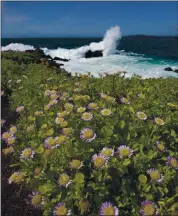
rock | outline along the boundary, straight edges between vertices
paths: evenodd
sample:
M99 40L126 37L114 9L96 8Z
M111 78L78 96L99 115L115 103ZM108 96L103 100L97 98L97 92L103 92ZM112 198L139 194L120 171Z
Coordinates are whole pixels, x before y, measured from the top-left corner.
M50 55L46 55L46 59L47 58L52 60L52 57Z
M174 72L178 73L178 69L175 69Z
M63 59L58 57L54 57L53 60L57 60L67 62L70 60L68 59Z
M172 71L174 70L170 67L167 67L163 70L168 71Z
M47 60L46 64L51 67L61 68L59 67L62 66L65 64L61 64L54 62L56 61L51 60Z
M95 51L93 52L90 50L86 52L84 57L87 58L100 57L102 57L103 56L102 51Z

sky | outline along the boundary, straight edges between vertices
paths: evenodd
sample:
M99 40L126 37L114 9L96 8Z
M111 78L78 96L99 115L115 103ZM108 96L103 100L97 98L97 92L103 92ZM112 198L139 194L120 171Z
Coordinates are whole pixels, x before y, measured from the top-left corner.
M2 37L54 37L102 37L108 28L116 25L120 26L122 35L133 35L137 34L152 35L178 35L178 2L134 2L44 2L27 2L2 2Z

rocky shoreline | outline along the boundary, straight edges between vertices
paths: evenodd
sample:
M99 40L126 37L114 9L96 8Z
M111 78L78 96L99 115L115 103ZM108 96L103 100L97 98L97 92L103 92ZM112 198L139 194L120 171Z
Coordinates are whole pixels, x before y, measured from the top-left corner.
M65 64L56 62L57 61L63 62L67 62L71 60L69 59L64 59L56 56L53 58L49 55L45 55L44 51L42 49L38 48L34 49L36 50L26 50L25 53L29 53L33 55L33 58L32 57L31 62L38 64L42 64L46 65L50 67L53 67L61 69L61 66L65 66L63 65ZM101 57L103 56L102 51L103 50L95 51L94 52L90 50L85 53L84 58L94 58ZM174 69L170 67L166 67L165 69L164 67L164 71L173 72L178 73L178 68ZM19 62L19 59L17 57L13 57L12 60ZM13 53L15 51L2 51L5 52L11 52ZM30 63L25 61L25 62L22 63ZM36 58L34 58L35 55Z

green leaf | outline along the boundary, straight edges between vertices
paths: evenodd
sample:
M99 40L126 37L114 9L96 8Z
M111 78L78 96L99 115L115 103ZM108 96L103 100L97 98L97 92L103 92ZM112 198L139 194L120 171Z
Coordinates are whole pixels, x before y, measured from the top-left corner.
M82 184L84 181L84 175L81 173L76 173L74 178L74 182L79 183L77 184Z
M39 189L40 193L44 194L52 192L52 191L54 187L52 184L47 184L39 186Z
M124 166L126 166L130 164L131 162L131 160L129 159L125 159L123 163Z
M153 200L153 198L152 194L147 194L146 197L148 200Z
M8 166L11 167L19 166L18 162L17 164L12 164Z
M129 109L131 113L135 115L135 112L133 107L131 106L130 105Z
M175 139L177 135L176 133L172 128L171 130L171 137L172 135Z
M44 147L45 146L41 145L35 150L36 153L41 154L44 152Z
M143 184L147 182L147 177L145 175L141 174L140 176L139 174L138 180L141 181L139 182Z
M122 130L125 126L125 122L126 121L122 120L121 121L119 124L119 125Z

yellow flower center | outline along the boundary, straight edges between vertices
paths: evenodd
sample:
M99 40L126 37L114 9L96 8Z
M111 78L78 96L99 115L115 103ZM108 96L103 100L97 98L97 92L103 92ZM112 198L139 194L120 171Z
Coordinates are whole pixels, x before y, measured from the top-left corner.
M32 150L30 149L26 149L25 151L24 149L23 156L26 158L30 158L30 157L32 154Z
M115 211L113 207L109 206L107 207L105 207L104 210L104 216L114 216L115 215Z
M10 130L11 133L15 133L17 131L16 127L11 127Z
M150 177L154 180L156 180L160 179L161 175L156 169L155 171L151 171L150 173Z
M85 111L85 108L81 107L76 110L78 111L76 112L81 113Z
M56 94L52 94L50 98L53 99L54 99L58 96Z
M95 103L90 103L89 106L91 109L94 109L98 107L99 106Z
M120 151L120 155L124 157L128 157L130 153L130 150L127 148L121 148Z
M20 174L14 179L15 184L16 183L19 183L24 180L24 175Z
M14 144L15 140L14 138L9 138L8 141L8 145L10 145Z
M84 119L90 119L92 115L89 113L84 113L83 116Z
M114 102L115 100L115 98L108 96L106 96L105 99L110 102Z
M143 208L145 209L143 209L145 214L151 216L153 216L155 213L155 208L152 204L148 204Z
M94 135L93 131L91 130L87 130L83 132L83 134L84 138L89 139L93 137Z
M59 117L57 117L56 120L57 123L61 123L65 120L63 118Z
M6 132L1 136L5 139L7 139L12 135L10 133Z
M13 182L16 178L18 176L17 173L14 173L10 176L9 181Z
M70 179L68 175L64 174L65 175L61 175L59 179L60 186L61 185L66 185L69 181Z
M142 112L141 111L138 115L139 119L140 117L141 119L146 118L146 114Z
M63 121L63 123L62 121L60 125L62 126L60 127L65 127L69 124L68 123L67 121Z
M98 157L94 159L94 165L99 168L103 167L105 163L105 159L101 157Z
M23 110L23 107L18 107L17 110L19 112Z
M39 194L38 194L34 196L31 201L33 205L40 205L42 201L42 196Z
M72 160L71 164L70 162L71 168L76 169L81 166L81 161L79 160Z
M68 211L67 208L63 207L65 206L61 206L57 208L56 213L57 216L67 216Z
M51 138L49 140L48 138L47 144L50 146L55 146L56 144L56 143L55 139Z
M65 103L65 108L67 112L71 112L73 110L73 106L71 104L67 103L66 105Z
M3 149L3 152L6 156L7 154L8 156L9 152L10 154L13 149L12 147L8 147L8 148Z
M111 114L111 110L107 109L105 109L100 112L104 115L110 115Z
M157 145L157 147L160 151L164 151L165 149L165 148L164 144L160 143Z
M177 168L178 167L178 163L176 159L172 158L170 161L171 166L175 168Z
M160 125L164 124L164 121L161 119L160 118L156 118L155 121L156 123Z
M103 155L109 157L107 156L111 156L112 152L112 150L108 149L107 149L103 151L102 152Z

